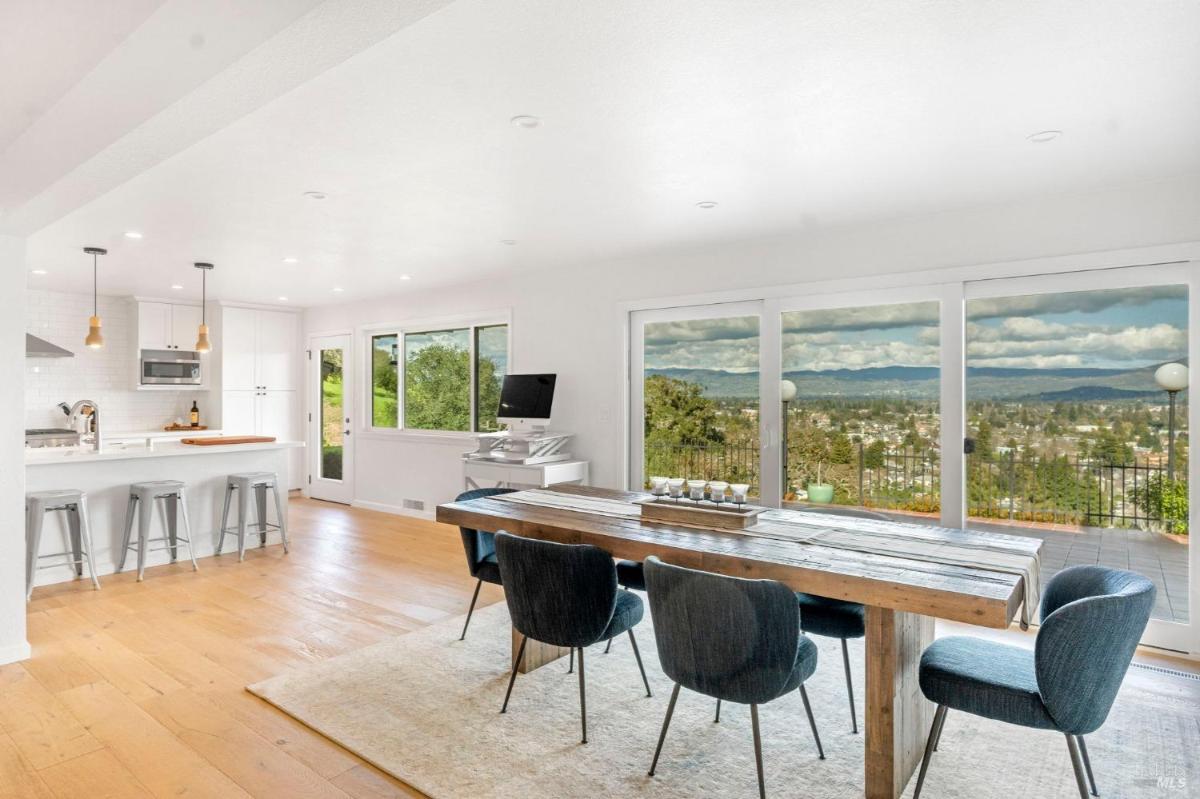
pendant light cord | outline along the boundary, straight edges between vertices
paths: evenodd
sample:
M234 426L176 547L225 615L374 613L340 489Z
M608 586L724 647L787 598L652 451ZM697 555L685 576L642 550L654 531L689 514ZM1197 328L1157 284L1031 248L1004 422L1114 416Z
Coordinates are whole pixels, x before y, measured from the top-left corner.
M98 316L98 268L97 263L98 255L93 252L93 265L94 287L94 294L93 292L94 303L93 316Z
M202 295L202 324L206 324L206 274L208 270L202 269Z

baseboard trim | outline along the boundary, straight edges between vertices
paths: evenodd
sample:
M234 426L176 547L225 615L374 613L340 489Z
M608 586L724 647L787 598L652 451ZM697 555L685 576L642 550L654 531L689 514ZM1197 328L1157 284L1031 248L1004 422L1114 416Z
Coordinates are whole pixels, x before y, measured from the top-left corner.
M406 516L431 521L435 520L435 514L430 511L418 511L390 504L374 502L363 500L353 500L350 506L358 508L386 513L393 515Z
M31 646L26 640L19 643L9 645L4 647L0 647L0 665L7 664L29 659L31 656Z

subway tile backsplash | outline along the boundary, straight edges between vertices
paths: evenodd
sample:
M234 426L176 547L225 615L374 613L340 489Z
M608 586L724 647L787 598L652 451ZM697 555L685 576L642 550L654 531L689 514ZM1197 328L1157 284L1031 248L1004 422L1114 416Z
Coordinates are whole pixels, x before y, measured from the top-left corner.
M93 399L101 407L102 429L107 433L157 429L177 418L185 419L194 399L199 403L203 422L210 405L208 391L192 389L180 391L136 391L136 308L129 297L98 297L105 347L90 351L83 343L92 309L92 295L44 291L26 291L26 331L76 353L74 358L30 358L26 360L25 391L25 428L64 427L66 418L56 406L60 402L71 404L80 399Z

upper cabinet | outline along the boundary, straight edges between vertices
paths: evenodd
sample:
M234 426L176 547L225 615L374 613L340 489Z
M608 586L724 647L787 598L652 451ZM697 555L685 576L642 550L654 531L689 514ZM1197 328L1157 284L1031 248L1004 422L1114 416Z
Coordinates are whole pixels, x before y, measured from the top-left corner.
M222 389L227 390L294 390L298 388L298 319L295 313L232 307L222 307L220 356L222 360Z
M192 350L196 342L202 314L200 306L155 302L138 301L137 306L137 320L138 350Z

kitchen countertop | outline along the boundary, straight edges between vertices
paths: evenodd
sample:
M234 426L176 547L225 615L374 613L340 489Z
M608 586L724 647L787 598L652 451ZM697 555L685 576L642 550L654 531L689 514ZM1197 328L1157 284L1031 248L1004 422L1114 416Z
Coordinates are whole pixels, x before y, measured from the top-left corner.
M107 440L115 441L141 439L152 439L196 437L219 435L224 432L220 429L192 430L178 430L168 431L159 428L148 430L120 431L109 432L103 431L102 435Z
M138 445L105 444L101 453L93 452L90 447L59 447L27 448L25 452L25 466L56 465L116 460L213 455L266 450L301 448L306 445L302 441L276 441L264 443L200 446L188 445L176 442L163 442L150 447Z

